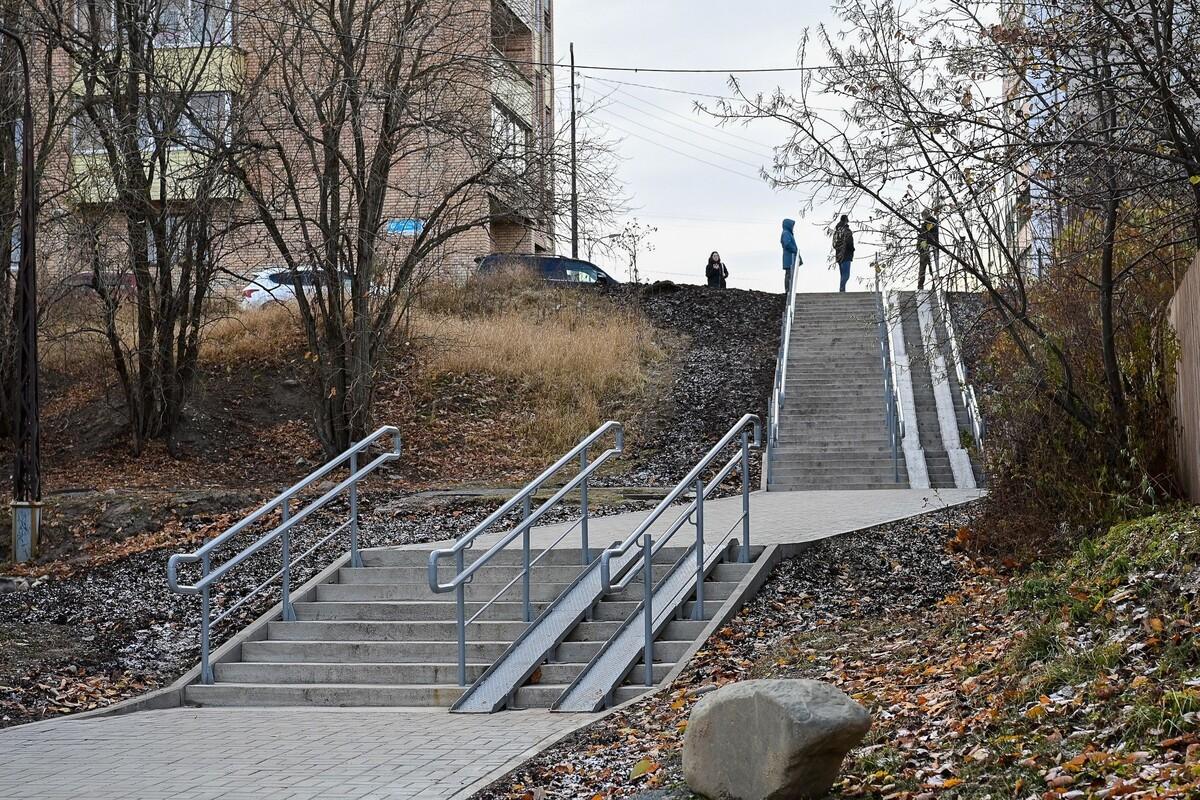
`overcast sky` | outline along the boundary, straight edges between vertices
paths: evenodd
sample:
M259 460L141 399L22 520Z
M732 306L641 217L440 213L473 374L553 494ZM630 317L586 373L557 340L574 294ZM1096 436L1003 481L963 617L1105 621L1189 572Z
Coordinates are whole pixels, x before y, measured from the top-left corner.
M800 251L805 263L800 272L801 291L837 291L827 230L839 208L825 208L802 219L798 212L805 199L793 192L776 192L757 176L760 167L770 164L772 148L786 138L785 130L773 123L757 123L749 127L721 128L695 110L694 103L705 98L654 89L610 83L617 80L679 91L717 95L728 94L727 75L687 75L580 72L585 100L608 96L610 101L598 115L621 142L621 175L632 198L635 217L659 230L652 238L656 250L638 260L644 278L703 283L703 268L709 253L718 249L730 270L732 287L781 291L782 277L779 237L783 217L796 217ZM735 4L707 0L556 0L556 46L559 63L566 61L570 42L575 42L577 64L674 68L762 68L794 65L802 29L832 20L827 2L762 0ZM794 73L743 76L745 89L768 91L796 80ZM619 259L596 257L597 263L626 279L628 266ZM866 276L870 249L858 247L854 281ZM569 71L561 70L558 84L564 91L569 85Z

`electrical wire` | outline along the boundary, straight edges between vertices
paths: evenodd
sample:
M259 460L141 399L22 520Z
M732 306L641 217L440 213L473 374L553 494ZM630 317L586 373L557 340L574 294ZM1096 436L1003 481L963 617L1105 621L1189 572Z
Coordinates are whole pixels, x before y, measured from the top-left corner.
M762 181L759 177L754 177L734 169L708 161L664 144L654 139L627 130L609 122L601 123L615 130L699 163L724 171L761 185Z
M727 155L719 151L689 141L683 138L652 127L646 126L641 122L606 108L599 108L596 113L614 116L619 119L636 126L641 126L647 131L683 144L709 154L731 161L731 162L756 169L761 168L762 164L747 161Z

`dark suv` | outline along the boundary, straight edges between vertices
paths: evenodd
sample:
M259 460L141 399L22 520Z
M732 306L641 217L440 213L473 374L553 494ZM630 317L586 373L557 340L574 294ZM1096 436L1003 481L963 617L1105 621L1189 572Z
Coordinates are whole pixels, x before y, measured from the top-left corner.
M566 257L543 255L518 255L494 254L478 259L480 274L489 274L501 272L507 269L519 269L528 270L540 276L548 282L559 284L591 284L605 286L619 285L620 282L590 262Z

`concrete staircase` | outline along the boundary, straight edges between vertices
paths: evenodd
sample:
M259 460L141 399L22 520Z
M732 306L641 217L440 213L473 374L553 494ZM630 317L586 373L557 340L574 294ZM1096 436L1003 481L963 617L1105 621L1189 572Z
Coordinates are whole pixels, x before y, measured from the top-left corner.
M936 341L930 342L923 333L919 318L917 293L900 291L897 295L906 350L908 355L919 437L925 456L931 488L956 488L956 483L941 431L933 384L935 378L948 380L960 443L970 443L972 439L970 422L955 370L951 367L936 373L929 357L930 350L941 354L947 365L953 364L946 328L936 303L931 305ZM976 458L972 456L972 469L976 482L982 481L983 472Z
M317 586L313 601L295 603L296 622L270 621L262 640L242 643L239 659L216 664L214 685L193 684L186 688L186 702L206 706L451 706L464 690L457 685L457 633L454 594L433 594L426 582L429 551L402 549L363 550L363 568L342 567L332 582ZM520 580L467 629L468 680L474 681L525 629ZM533 568L531 598L535 615L561 594L582 571L579 550L554 550ZM466 590L466 613L469 618L520 572L520 551L500 553ZM468 551L467 564L482 553ZM442 566L446 577L451 575L449 564Z
M798 294L792 336L778 445L772 448L769 488L775 490L862 489L908 488L907 472L901 457L896 475L887 423L884 365L879 343L877 301L874 293Z
M191 684L185 690L186 703L203 706L321 706L450 707L466 688L458 686L456 608L453 594L433 594L426 583L429 550L380 549L363 551L363 568L342 567L330 582L317 585L312 599L294 604L297 621L272 621L228 660L215 663L215 684ZM642 586L637 582L602 599L589 619L578 624L528 683L517 690L509 707L549 708L641 602ZM517 581L467 629L468 681L476 681L525 629L521 582ZM579 549L555 549L532 569L531 598L534 616L564 592L583 570ZM655 643L653 677L659 683L693 645L708 623L690 619L695 602L684 603L680 620L671 623ZM466 589L466 614L469 618L521 573L520 551L499 553ZM753 564L722 563L715 567L705 585L704 621L715 616ZM635 667L630 683L615 690L617 703L646 691L640 667ZM683 555L684 549L664 548L656 557L654 570L656 581ZM468 551L468 564L482 552Z
M924 453L931 488L956 488L954 476L941 434L937 407L934 395L931 367L919 319L915 292L899 293L899 314L908 357L919 440Z
M643 595L642 583L636 581L624 589L606 596L597 606L592 621L581 623L556 650L552 657L528 683L517 691L512 705L519 708L549 708L554 704L625 620L638 611ZM652 680L656 685L661 683L691 648L710 620L714 618L755 564L723 563L716 566L705 582L705 605L701 621L692 619L696 604L693 598L680 607L680 618L670 623L655 641L653 652ZM652 690L644 683L644 659L640 659L614 692L614 705ZM684 551L663 549L655 558L654 577L657 582Z

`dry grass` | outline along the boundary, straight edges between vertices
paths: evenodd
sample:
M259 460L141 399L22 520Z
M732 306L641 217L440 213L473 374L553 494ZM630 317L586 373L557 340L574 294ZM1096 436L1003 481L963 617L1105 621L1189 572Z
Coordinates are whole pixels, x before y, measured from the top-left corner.
M563 452L608 418L619 417L644 394L649 369L663 354L650 323L635 310L583 286L577 289L549 287L539 280L512 275L481 278L462 284L440 284L426 287L396 342L396 353L410 349L417 357L415 370L397 377L420 395L437 395L435 384L453 383L454 376L489 376L513 388L505 403L525 424L517 434L523 450L538 458ZM305 349L296 308L276 304L257 311L215 310L205 329L200 358L201 367L231 369L243 364L281 362ZM89 316L79 314L57 320L56 331L45 339L44 358L48 369L90 385L103 385L111 379L111 354L96 307ZM127 347L134 339L133 308L126 308L117 320Z
M202 364L228 364L252 361L269 361L295 351L304 341L296 307L279 304L271 304L261 309L234 312L214 319L208 326L201 346L200 359Z
M644 317L588 289L556 289L523 279L486 279L455 287L442 287L425 298L412 318L411 335L422 346L421 373L429 380L456 374L487 374L521 385L525 401L532 404L531 418L520 435L543 456L561 453L622 408L635 402L646 388L648 367L664 355L654 339L652 327Z

